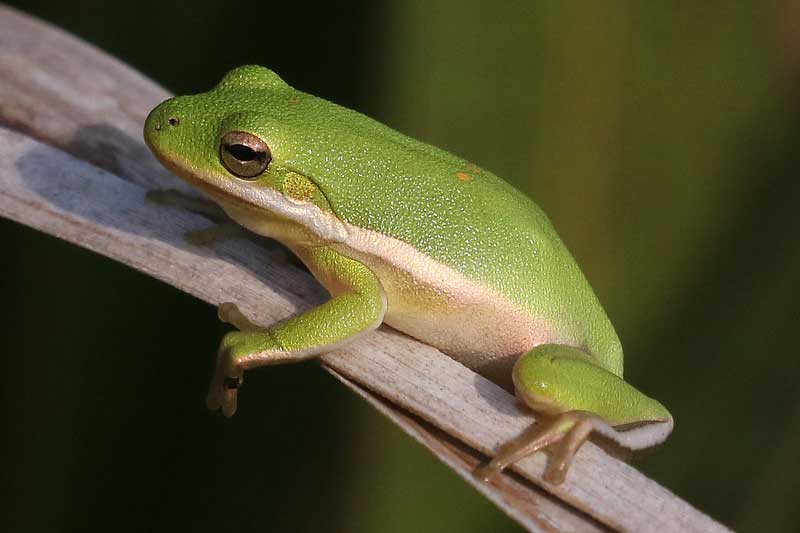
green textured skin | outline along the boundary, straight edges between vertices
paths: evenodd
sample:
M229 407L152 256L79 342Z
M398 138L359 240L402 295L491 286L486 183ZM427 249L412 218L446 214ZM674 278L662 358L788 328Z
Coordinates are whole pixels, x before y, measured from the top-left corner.
M600 414L610 425L623 425L646 420L659 421L670 419L670 413L657 401L647 397L616 375L589 363L580 351L570 347L557 345L543 345L522 356L515 366L514 375L516 387L529 397L545 398L556 406L568 406L572 410L588 411Z
M180 110L182 135L191 140L181 147L198 166L225 172L218 160L219 141L223 133L232 130L248 131L268 140L275 164L281 164L309 178L321 189L337 216L348 222L402 240L428 256L486 285L535 316L550 319L584 346L600 366L622 375L622 348L614 330L592 290L544 213L525 195L491 173L445 151L414 140L363 115L291 88L267 68L242 66L228 74L215 89L206 93L173 99L163 113ZM473 177L467 182L457 178L458 171Z
M229 352L234 360L244 361L243 369L250 367L246 359L253 354L278 351L292 354L308 350L312 351L319 346L329 346L346 340L380 322L384 306L382 298L380 284L372 273L358 262L344 257L324 247L314 248L305 259L328 272L335 272L338 279L347 289L321 305L306 312L283 321L270 328L267 336L261 331L228 333L222 343L222 349ZM274 362L281 362L274 358Z
M225 335L219 347L217 367L209 389L207 404L213 411L220 407L226 416L233 416L237 407L237 388L227 385L231 381L241 384L245 370L266 365L295 362L319 355L321 350L332 350L338 344L379 326L383 318L386 307L386 299L379 281L371 271L359 262L341 255L326 246L316 246L302 250L301 257L305 263L322 273L321 281L330 288L333 298L320 305L265 329L253 327L249 324Z
M262 178L250 186L272 188L287 196L300 194L345 222L407 243L423 255L485 286L494 297L505 299L533 319L543 319L573 345L562 367L570 371L550 373L548 385L535 393L567 408L592 410L612 421L660 418L665 410L622 380L623 359L620 341L593 291L544 213L526 196L495 175L441 149L414 140L359 113L291 88L268 68L249 66L232 70L213 90L202 94L177 97L163 103L152 112L145 127L145 138L160 160L214 196L216 182L233 179L219 160L221 136L230 131L245 131L267 141L273 160ZM546 374L551 356L543 357L535 350L519 360L517 381L534 390L539 383L525 369L541 367ZM166 136L158 133L174 115L181 124ZM354 331L344 318L338 321L350 334ZM317 268L335 278L337 269ZM250 216L269 218L267 211ZM244 357L249 348L237 347ZM258 343L255 337L244 344Z

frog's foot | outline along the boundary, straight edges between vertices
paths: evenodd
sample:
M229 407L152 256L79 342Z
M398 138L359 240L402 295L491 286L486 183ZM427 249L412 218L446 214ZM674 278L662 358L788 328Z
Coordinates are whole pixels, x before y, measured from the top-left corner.
M221 321L235 326L240 332L231 332L224 337L219 349L215 371L210 384L207 399L207 405L210 410L221 409L226 418L232 416L236 412L238 391L243 381L243 369L242 361L252 349L252 336L244 333L263 332L263 329L251 321L241 312L236 304L226 301L218 306L218 316Z
M542 419L519 436L504 444L491 462L475 471L476 478L489 482L508 466L530 455L547 448L553 451L544 476L549 483L560 484L563 480L575 454L591 432L597 417L588 412L571 411Z
M242 353L242 347L247 344L247 333L239 332L230 332L224 337L218 352L216 368L210 384L206 402L209 409L213 411L220 408L224 416L230 417L236 413L238 391L243 381L244 370L242 360L246 354Z

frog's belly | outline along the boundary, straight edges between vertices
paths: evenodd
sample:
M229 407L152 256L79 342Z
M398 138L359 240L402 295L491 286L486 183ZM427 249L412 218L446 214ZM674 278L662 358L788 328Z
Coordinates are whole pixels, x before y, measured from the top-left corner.
M438 263L425 270L426 276L418 276L408 270L402 270L378 257L363 255L352 251L348 254L368 266L380 279L387 297L388 306L384 319L386 324L441 350L461 363L506 388L511 388L511 369L518 356L538 345L558 341L554 326L546 319L533 317L499 294Z

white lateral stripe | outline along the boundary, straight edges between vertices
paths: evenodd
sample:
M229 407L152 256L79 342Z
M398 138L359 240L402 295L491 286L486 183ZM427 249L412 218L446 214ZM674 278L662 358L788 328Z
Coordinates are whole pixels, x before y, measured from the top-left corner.
M665 421L656 421L625 431L615 429L602 419L596 416L592 417L593 430L623 447L630 450L639 450L651 447L661 443L665 441L672 431L674 424L672 417Z
M302 225L323 241L341 244L361 253L377 257L399 270L406 271L422 283L438 289L466 303L474 302L484 305L488 302L506 312L527 317L527 313L502 295L481 283L470 279L460 272L421 253L411 245L401 240L376 231L359 227L337 218L335 214L327 212L310 203L294 201L274 189L243 186L233 182L234 190L231 194L254 206L274 212Z

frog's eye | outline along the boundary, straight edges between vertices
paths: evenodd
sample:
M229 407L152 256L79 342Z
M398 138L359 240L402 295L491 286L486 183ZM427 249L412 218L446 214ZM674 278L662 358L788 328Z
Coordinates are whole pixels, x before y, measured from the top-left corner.
M272 159L269 147L262 139L250 133L239 131L233 131L225 134L221 140L220 149L220 159L225 168L237 177L248 180L254 179L265 171Z

